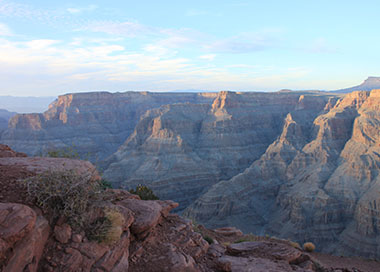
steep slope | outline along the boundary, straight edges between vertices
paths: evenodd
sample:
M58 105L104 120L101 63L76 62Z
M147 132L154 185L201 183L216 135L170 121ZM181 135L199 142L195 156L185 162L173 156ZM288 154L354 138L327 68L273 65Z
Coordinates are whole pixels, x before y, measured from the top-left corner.
M82 157L88 158L94 161L98 161L115 152L118 148L132 132L141 115L147 110L166 104L187 102L196 103L211 103L216 94L188 94L180 93L176 94L162 93L134 92L116 93L98 92L96 93L87 93L69 94L61 96L49 106L49 110L42 114L20 114L15 116L10 120L9 127L2 135L1 142L10 146L16 150L24 152L30 155L42 154L49 150L70 146L74 146Z
M338 90L332 92L341 93L349 93L355 91L370 91L374 89L379 89L380 87L380 77L368 77L363 83L357 86L352 87Z
M168 105L147 112L138 123L134 132L125 143L108 161L109 166L104 173L106 179L112 181L114 185L120 187L133 188L139 183L148 185L163 199L172 199L180 203L180 210L185 208L215 183L221 180L230 178L245 170L249 165L260 157L281 132L282 122L286 115L290 112L298 109L306 115L314 116L321 112L329 103L329 96L297 93L244 93L220 92L211 106L205 104L201 105L183 104Z
M347 95L332 108L321 115L302 118L304 114L299 111L292 112L286 117L281 135L268 148L264 154L245 171L229 180L219 182L187 209L185 214L211 226L218 226L222 224L232 224L245 230L257 233L269 233L303 242L307 240L313 241L323 251L376 258L380 258L379 244L379 216L378 203L380 194L378 176L380 162L379 131L379 89L368 92L355 92Z

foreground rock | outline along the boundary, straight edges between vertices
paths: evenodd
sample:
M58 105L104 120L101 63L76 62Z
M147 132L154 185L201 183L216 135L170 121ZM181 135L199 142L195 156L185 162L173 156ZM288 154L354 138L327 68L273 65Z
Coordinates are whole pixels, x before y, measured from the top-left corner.
M239 229L229 227L213 230L208 230L201 226L195 226L189 221L169 212L179 204L171 201L144 201L126 191L109 189L102 205L116 212L119 231L118 239L107 242L90 241L86 231L71 227L63 217L54 222L33 204L33 199L22 203L0 203L0 271L144 271L284 271L336 271L332 268L328 270L320 266L313 258L292 246L286 241L264 238L251 242L233 243L238 240L245 237ZM20 161L10 160L5 164L9 172L4 171L0 177L0 184L4 185L10 180L14 183L18 183L25 173L29 176L39 173L35 161L29 160ZM27 173L20 172L17 180L15 171L16 167L29 169ZM72 161L76 164L66 164L72 166L77 165L80 171L86 170L80 161ZM47 158L46 163L53 170L53 160ZM62 169L61 160L57 159L57 168ZM214 241L211 245L202 237ZM33 167L27 166L30 161ZM16 189L13 194L19 193ZM93 169L89 166L88 171ZM13 197L8 195L8 199Z

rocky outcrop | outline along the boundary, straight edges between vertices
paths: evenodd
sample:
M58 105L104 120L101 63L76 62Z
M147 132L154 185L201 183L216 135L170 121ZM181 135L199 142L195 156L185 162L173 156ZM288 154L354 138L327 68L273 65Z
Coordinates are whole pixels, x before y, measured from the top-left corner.
M7 271L149 271L306 271L341 271L330 264L326 267L321 266L316 258L302 251L290 241L249 235L245 236L240 230L231 227L209 230L169 212L179 204L171 201L144 201L126 191L113 189L102 192L105 196L99 207L113 210L118 215L115 221L119 229L117 239L105 242L90 240L86 228L72 227L63 216L56 221L49 217L49 213L44 213L36 207L34 200L21 199L20 203L8 203L0 202L0 271ZM24 177L26 172L20 171L17 177L14 169L9 162L7 166L8 172L4 171L0 177L0 185L11 181L15 182ZM27 160L24 166L29 169L28 175L35 175L37 167L27 167ZM54 171L52 160L45 159L50 166L50 170ZM73 161L83 169L85 165L81 165L80 161ZM56 159L58 169L61 170L60 160ZM7 147L2 157L10 153ZM20 194L16 187L12 194ZM346 271L362 271L355 268ZM93 211L91 215L96 215L99 211ZM21 170L22 166L13 165ZM203 237L213 244L210 245ZM244 241L248 236L250 241ZM25 160L25 157L18 157Z
M9 127L2 135L1 142L8 145L14 149L32 155L38 155L45 154L50 150L60 149L66 147L73 147L81 157L97 162L115 152L118 148L132 132L139 119L147 110L167 104L188 102L193 103L211 103L216 94L178 93L174 94L164 93L134 92L117 93L113 94L104 92L85 93L71 94L59 96L57 100L50 105L48 110L42 114L18 114L10 120Z
M148 111L140 120L131 136L107 162L108 166L103 176L112 182L115 187L133 188L141 183L149 186L161 199L172 199L180 203L179 209L184 209L214 184L224 179L228 179L242 172L263 154L269 145L280 135L283 120L289 112L297 112L311 119L321 112L331 101L329 96L310 93L237 93L224 91L219 93L212 104L180 104L166 105L156 109Z
M243 230L262 234L266 233L302 242L309 240L314 242L321 251L349 255L358 255L380 259L378 242L379 218L378 204L379 198L378 176L380 163L379 136L379 108L380 102L379 89L368 92L354 92L339 100L336 105L324 114L305 118L296 111L286 116L281 135L269 146L263 155L242 173L229 180L219 182L189 207L185 214L193 217L211 227L229 224L237 226Z

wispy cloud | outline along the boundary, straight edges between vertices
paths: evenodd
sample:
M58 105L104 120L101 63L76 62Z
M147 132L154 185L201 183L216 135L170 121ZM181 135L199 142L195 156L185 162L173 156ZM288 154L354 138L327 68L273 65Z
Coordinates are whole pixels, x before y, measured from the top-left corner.
M198 16L215 16L219 17L224 15L223 14L222 12L213 12L202 10L194 9L190 9L185 12L185 16L191 17Z
M234 53L232 54L241 53L249 53L266 49L273 47L277 44L277 37L275 37L269 33L244 33L235 36L224 39L218 40L204 45L204 48L211 52L222 53Z
M90 5L86 7L73 7L67 8L67 12L71 13L72 14L79 14L83 12L90 12L96 10L98 7L95 5Z
M217 54L209 54L205 55L198 56L200 57L198 58L203 59L209 61L213 61L215 59L216 55Z
M12 36L13 34L10 28L6 25L2 23L0 23L0 36Z
M130 37L142 36L149 35L155 33L154 28L149 27L145 25L135 22L125 21L127 22L104 21L95 21L75 30L80 31L88 31L104 33L111 35Z
M306 51L313 53L336 53L340 50L338 48L333 46L324 38L317 38L310 43L310 45L306 47Z

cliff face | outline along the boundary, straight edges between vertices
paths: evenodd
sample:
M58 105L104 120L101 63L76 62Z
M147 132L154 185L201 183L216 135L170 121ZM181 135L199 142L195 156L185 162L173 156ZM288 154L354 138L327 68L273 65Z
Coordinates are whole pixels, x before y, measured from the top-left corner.
M380 182L378 177L380 164L380 90L355 92L339 97L327 93L295 92L267 93L244 93L222 92L215 94L165 94L135 93L111 94L107 93L77 94L62 96L43 114L18 115L11 119L10 128L3 134L2 142L13 145L17 151L36 153L52 146L57 147L74 144L82 154L91 153L93 159L110 157L103 161L105 168L104 177L118 187L132 188L141 183L150 186L161 199L172 199L180 203L179 209L186 215L211 227L234 225L245 231L260 234L270 234L303 242L311 239L320 250L335 253L380 258L380 213L379 208Z
M304 119L305 115L298 112L288 114L284 122L281 135L268 147L264 154L242 173L228 180L217 183L211 189L188 208L185 214L204 222L209 226L232 224L245 230L260 233L269 233L301 241L310 240L314 242L324 251L341 254L358 255L375 258L379 258L379 203L380 191L379 184L380 150L379 125L380 89L369 92L355 92L347 95L326 113Z
M133 130L140 117L146 110L168 104L181 102L202 103L211 103L213 94L181 94L130 92L113 94L104 92L88 93L70 94L61 96L49 106L49 110L42 114L20 114L15 116L10 120L9 127L2 135L1 142L10 146L16 150L25 152L30 155L36 155L45 153L50 150L73 146L81 156L96 161L103 159L117 150Z
M299 111L306 115L314 117L325 108L329 100L327 96L275 93L270 94L219 92L212 105L202 104L183 104L167 105L155 110L148 111L140 120L131 136L108 161L109 166L104 173L105 178L113 182L115 186L120 187L132 188L141 183L150 186L160 198L171 199L180 202L180 209L184 209L214 184L221 180L229 179L243 171L263 154L268 146L280 135L283 120L288 113L294 111Z

